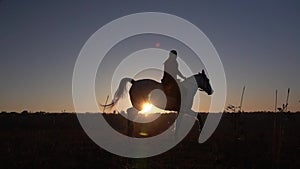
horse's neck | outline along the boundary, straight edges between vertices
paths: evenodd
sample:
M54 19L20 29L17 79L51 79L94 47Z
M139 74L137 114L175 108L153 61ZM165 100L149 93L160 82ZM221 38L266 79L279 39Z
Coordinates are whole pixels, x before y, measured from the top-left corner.
M194 96L196 94L198 87L195 79L193 78L195 77L191 77L182 82L182 85L185 89L187 93L188 91L188 94L192 94Z

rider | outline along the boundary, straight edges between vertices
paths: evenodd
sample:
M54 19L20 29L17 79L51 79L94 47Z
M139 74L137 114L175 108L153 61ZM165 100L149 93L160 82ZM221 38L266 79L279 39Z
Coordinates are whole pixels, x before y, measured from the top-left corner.
M177 83L177 75L183 79L184 79L185 81L186 77L182 75L182 74L178 69L178 63L176 59L177 59L177 53L175 50L171 50L169 53L169 57L168 58L164 63L164 73L163 77L161 81L163 85L165 90L169 91L172 96L173 92L175 94L174 90L178 89L179 90Z

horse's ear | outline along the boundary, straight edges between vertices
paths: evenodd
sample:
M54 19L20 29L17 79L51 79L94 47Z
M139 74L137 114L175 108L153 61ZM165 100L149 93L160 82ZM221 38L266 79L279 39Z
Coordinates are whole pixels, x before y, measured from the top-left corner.
M205 74L205 72L203 68L202 70L202 74Z

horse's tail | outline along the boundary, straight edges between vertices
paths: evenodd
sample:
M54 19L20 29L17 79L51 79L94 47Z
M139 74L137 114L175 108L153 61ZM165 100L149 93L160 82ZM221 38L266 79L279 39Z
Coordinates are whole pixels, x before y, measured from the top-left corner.
M120 82L119 86L117 90L114 95L114 97L111 103L105 105L101 105L101 106L109 108L111 108L115 106L119 100L119 99L123 97L126 90L126 86L127 82L131 82L132 84L136 81L134 79L130 78L123 78Z

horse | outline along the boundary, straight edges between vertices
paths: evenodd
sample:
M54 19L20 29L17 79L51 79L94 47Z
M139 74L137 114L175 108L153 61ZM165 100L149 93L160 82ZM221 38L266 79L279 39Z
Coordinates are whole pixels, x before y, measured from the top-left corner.
M185 109L191 108L193 103L193 98L197 91L198 90L206 92L209 95L213 94L213 90L210 83L208 78L203 70L200 72L194 75L187 78L183 81L178 84L181 91L166 91L163 84L151 79L147 79L135 80L131 78L124 78L121 80L118 88L114 95L112 102L106 105L101 105L110 108L114 107L124 95L126 88L127 83L131 83L132 85L129 90L129 94L132 106L140 112L143 108L144 103L150 103L155 106L164 110L175 111L179 112L181 105L185 105ZM150 101L152 91L157 89L162 91L166 94L167 102L165 105L161 105L159 101L153 102ZM173 92L181 92L178 94L169 94ZM183 100L185 104L181 104Z
M209 95L213 95L213 90L209 80L204 71L200 72L194 75L187 78L183 81L178 83L180 91L166 91L162 83L160 83L154 80L148 79L135 80L131 78L124 78L121 80L118 88L114 95L113 99L110 104L105 105L101 105L110 108L114 107L124 95L126 90L127 83L131 83L132 85L129 90L129 94L131 103L133 107L138 111L143 110L143 105L146 103L150 103L155 106L161 109L165 110L178 112L182 110L186 113L198 118L197 119L200 127L203 127L201 117L195 112L191 111L193 103L193 99L197 91L203 91ZM152 97L152 91L157 90L157 89L164 92L166 101L165 102L162 96ZM180 92L179 94L173 93L175 92Z

